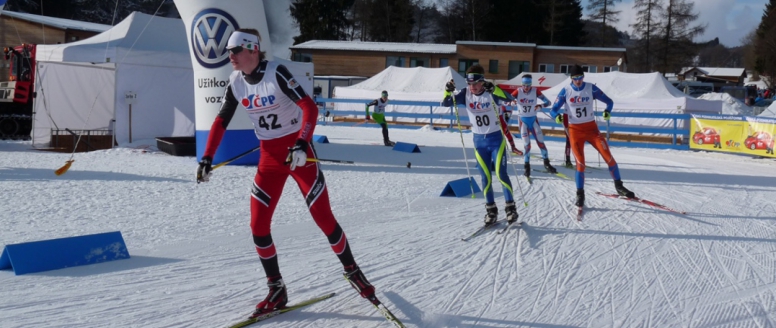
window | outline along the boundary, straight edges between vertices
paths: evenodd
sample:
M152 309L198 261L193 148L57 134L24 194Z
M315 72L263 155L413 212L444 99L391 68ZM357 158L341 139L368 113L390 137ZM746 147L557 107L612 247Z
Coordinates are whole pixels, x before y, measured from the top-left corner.
M508 66L508 79L511 79L515 77L521 73L524 72L530 71L530 66L528 61L509 61Z
M489 60L489 67L488 72L491 73L498 73L498 60Z
M410 60L410 67L429 67L430 62L430 58L420 57L411 57Z
M466 72L467 69L475 64L479 64L479 61L476 59L472 60L468 60L462 59L458 62L458 73L465 76Z
M390 66L404 67L404 57L392 56L387 56L386 59L386 64L385 66L386 68Z
M597 71L597 66L588 66L588 68L587 72L594 73L598 72Z
M560 73L567 74L568 74L569 70L569 65L560 65Z
M295 52L293 55L293 56L292 60L296 62L312 62L312 55L308 53L303 53Z
M540 64L539 67L539 72L550 73L554 73L554 64Z
M603 72L612 72L619 71L619 67L617 66L604 66L603 68Z
M447 67L449 66L449 62L447 58L440 58L439 61L439 67Z

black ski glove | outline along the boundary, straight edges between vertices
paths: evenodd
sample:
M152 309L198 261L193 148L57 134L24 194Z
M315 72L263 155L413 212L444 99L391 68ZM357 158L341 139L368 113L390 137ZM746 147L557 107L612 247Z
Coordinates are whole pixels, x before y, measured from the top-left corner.
M455 91L455 84L454 80L450 80L450 81L446 83L445 87L445 91L451 92Z
M207 156L203 156L201 160L197 169L197 173L196 178L197 183L204 182L208 182L210 177L212 176L212 158Z
M495 85L491 82L487 81L483 83L483 86L486 91L492 93L495 89Z

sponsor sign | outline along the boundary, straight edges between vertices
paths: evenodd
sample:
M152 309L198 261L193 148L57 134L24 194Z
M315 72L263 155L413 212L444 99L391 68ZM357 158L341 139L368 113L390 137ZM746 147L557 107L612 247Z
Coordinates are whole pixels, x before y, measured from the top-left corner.
M746 116L708 115L691 115L690 136L689 144L692 149L738 153L756 156L776 158L773 153L774 143L774 134L776 134L776 118L762 118Z

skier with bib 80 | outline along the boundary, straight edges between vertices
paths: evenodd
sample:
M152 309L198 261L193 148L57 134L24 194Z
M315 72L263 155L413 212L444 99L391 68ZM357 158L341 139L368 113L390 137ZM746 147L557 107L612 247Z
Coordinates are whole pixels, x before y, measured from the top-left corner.
M396 144L390 140L388 134L387 122L385 120L385 108L388 102L388 92L384 90L381 93L381 98L376 99L369 103L367 103L365 108L366 114L366 121L370 120L369 106L376 106L371 117L381 126L384 144L386 146L393 146Z
M486 225L494 224L497 220L498 210L494 200L491 171L495 170L498 180L502 186L506 204L504 209L509 223L515 222L518 218L511 185L506 166L506 140L503 136L508 133L503 116L498 113L494 107L500 105L491 103L495 101L505 105L511 101L511 97L495 86L490 82L485 81L483 66L476 64L467 69L466 79L468 86L457 91L452 80L445 85L445 97L442 103L443 106L452 106L456 104L464 104L470 121L478 167L482 178L483 189L486 199L486 209L487 213L484 220Z
M260 158L252 186L250 202L251 227L254 244L268 280L269 294L257 305L251 319L285 307L288 301L286 286L280 272L276 250L270 231L273 214L278 203L286 180L290 176L296 181L305 198L309 210L315 222L326 236L332 249L344 266L344 275L362 296L376 304L375 288L368 282L356 263L344 232L333 215L323 174L318 163L307 159L316 159L315 151L310 143L316 123L318 108L285 66L264 59L260 51L259 34L256 29L239 29L230 35L227 45L230 61L235 71L230 76L221 108L211 127L205 150L197 171L197 182L207 182L211 175L213 157L224 135L226 128L239 106L244 108L253 124L256 137L261 141ZM259 94L263 101L250 101L258 98Z
M575 64L569 71L572 82L560 91L550 113L557 123L562 124L564 117L560 112L562 106L568 115L568 131L571 148L576 161L576 175L575 173L577 192L576 205L580 207L584 206L585 196L584 188L585 168L584 146L586 142L590 144L597 150L608 165L610 173L614 180L616 190L619 195L629 198L635 198L634 193L624 187L620 175L618 166L610 151L608 144L604 136L600 134L595 118L593 102L597 100L604 102L607 106L603 113L603 118L608 121L610 119L613 106L613 101L607 96L595 85L583 82L584 72L581 66Z
M541 110L542 106L547 107L551 105L550 101L537 89L532 87L532 76L526 73L521 80L522 87L512 92L512 96L517 107L516 109L520 123L521 136L524 144L524 176L530 177L530 152L531 148L530 135L533 134L542 155L544 167L548 172L553 174L558 171L550 164L547 148L544 143L544 137L541 128L537 119L537 111ZM538 104L538 100L542 100L543 104Z

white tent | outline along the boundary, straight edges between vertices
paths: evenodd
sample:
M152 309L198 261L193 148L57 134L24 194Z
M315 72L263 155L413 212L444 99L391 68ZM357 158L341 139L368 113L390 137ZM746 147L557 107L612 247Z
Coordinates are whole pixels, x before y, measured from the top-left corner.
M33 139L34 144L44 144L50 141L51 129L92 130L109 130L113 128L111 121L115 119L115 139L120 144L128 142L131 134L133 140L175 136L192 136L194 132L194 95L193 74L184 25L180 19L157 17L135 12L111 29L87 39L72 43L51 45L39 45L37 49L38 72ZM134 100L127 99L127 94L135 94ZM132 108L130 121L130 102Z
M660 73L642 73L607 72L609 73L585 73L585 82L595 84L608 96L614 101L614 110L611 121L611 125L630 126L640 126L674 128L673 119L617 117L617 112L659 113L670 114L691 113L721 114L723 102L719 100L703 100L690 97L674 87ZM567 78L566 80L552 88L542 92L549 99L554 100L563 88L571 83L571 79ZM605 104L596 101L597 105L593 110L600 111L605 110ZM683 128L683 122L679 121L678 128ZM546 115L542 120L547 120Z
M427 68L423 67L407 68L391 66L372 77L358 84L347 87L335 87L334 92L334 98L357 99L363 99L365 103L380 97L381 91L386 90L389 94L389 100L422 101L439 103L444 97L444 88L446 83L452 79L454 80L458 89L466 85L465 79L450 67L438 68ZM390 101L385 112L423 113L427 114L431 112L445 114L450 114L450 107L438 107L395 105L390 105ZM364 104L335 103L334 110L364 111ZM400 121L428 122L428 119L405 119L400 119Z

